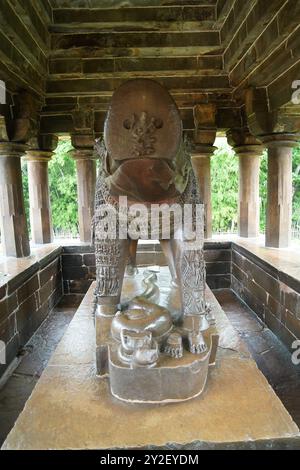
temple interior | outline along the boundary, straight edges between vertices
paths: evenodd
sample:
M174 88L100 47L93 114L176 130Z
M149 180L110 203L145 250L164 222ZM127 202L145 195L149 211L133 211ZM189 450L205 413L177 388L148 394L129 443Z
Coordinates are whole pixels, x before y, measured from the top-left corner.
M300 1L293 0L93 0L1 0L0 11L0 442L4 449L159 448L201 448L300 448L300 248L292 240L292 155L300 140ZM222 328L215 366L211 371L204 394L190 401L157 407L152 415L147 407L129 408L134 430L126 435L127 408L109 400L105 383L95 382L90 378L94 362L92 310L96 271L95 253L91 233L99 155L95 149L95 141L102 141L106 116L114 92L130 79L152 79L169 91L180 113L183 136L191 142L191 162L204 210L204 254L208 296L217 312L217 319ZM79 238L70 241L53 237L48 168L59 139L71 138L73 149L69 156L76 162ZM221 236L213 234L212 213L211 163L217 137L225 138L233 149L239 166L238 234ZM143 240L138 243L136 258L137 278L125 277L122 295L128 292L140 293L140 285L149 270L158 273L161 304L167 306L173 293L167 259L158 241ZM259 233L259 185L261 156L265 150L268 156L268 173L265 235ZM27 162L29 184L30 232L26 217L20 160ZM175 424L169 428L157 426L161 419ZM117 431L110 424L109 418L118 420ZM193 415L202 417L204 426L194 420ZM86 430L78 429L78 422L86 422ZM189 419L191 430L184 426Z

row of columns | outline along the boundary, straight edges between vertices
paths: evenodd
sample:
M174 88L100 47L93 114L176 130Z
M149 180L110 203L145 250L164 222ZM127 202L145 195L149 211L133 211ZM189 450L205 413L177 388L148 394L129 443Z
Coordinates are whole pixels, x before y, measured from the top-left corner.
M53 240L48 175L48 164L53 152L37 150L29 150L22 144L6 142L0 144L0 222L4 251L6 256L24 257L30 254L28 231L24 205L21 168L21 157L25 155L28 165L30 208L30 219L33 242L37 244L49 243ZM268 150L268 189L266 223L266 247L285 247L289 245L291 234L292 202L292 148L298 144L298 137L293 134L271 134L261 139ZM242 145L235 145L231 134L229 138L239 159L239 235L243 237L256 237L259 233L259 180L260 158L264 146L247 142ZM92 148L76 149L72 154L76 162L78 189L78 206L80 237L82 242L90 242L90 230L94 204L94 195L96 179L96 162ZM200 195L205 207L205 238L211 238L212 232L211 188L210 159L216 147L205 143L196 143L192 153L192 165L199 184Z
M21 165L22 156L26 159L28 166L28 177L30 212L30 221L33 243L38 244L44 244L53 242L53 232L49 189L48 170L48 164L54 152L39 150L28 150L28 146L18 143L6 142L0 144L0 226L4 256L25 257L30 255L29 237L24 202ZM79 227L81 241L89 243L91 239L91 224L94 207L94 196L96 181L96 161L93 149L76 149L71 156L76 160L77 174Z
M242 237L257 237L259 233L259 183L260 161L263 150L267 147L268 155L267 203L266 214L266 236L265 243L267 247L275 247L280 248L289 246L291 239L292 201L292 151L299 141L299 136L295 134L274 134L262 137L262 144L247 142L243 145L236 145L230 134L227 138L233 147L239 160L239 173L238 234ZM205 238L211 238L212 234L211 187L211 179L210 160L215 148L211 145L196 145L193 150L192 157L193 170L199 183L200 198L204 204L206 226L205 231Z

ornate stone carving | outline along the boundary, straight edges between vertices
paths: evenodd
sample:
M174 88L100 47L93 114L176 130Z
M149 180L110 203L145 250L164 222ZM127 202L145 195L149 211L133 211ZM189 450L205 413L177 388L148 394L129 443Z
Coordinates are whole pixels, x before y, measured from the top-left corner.
M124 120L123 124L124 128L130 131L133 143L132 155L136 157L150 156L155 153L155 143L157 139L154 134L159 129L163 127L163 122L161 119L154 117L150 117L147 112L148 111L144 111L139 115L134 113L132 117L128 119Z
M105 125L104 135L106 147L98 141L95 146L101 156L103 165L97 182L95 215L93 225L97 270L97 283L96 294L98 301L96 320L97 344L97 370L100 375L109 374L111 391L114 396L125 401L158 403L191 398L201 393L205 383L210 361L214 362L218 338L213 326L213 317L206 304L205 297L205 268L203 252L203 208L198 212L199 196L186 145L176 133L182 128L178 123L178 112L173 101L166 96L167 92L150 80L137 80L123 85L114 95ZM156 303L159 296L155 273L145 273L143 294L121 304L122 282L128 257L131 277L135 272L135 252L137 243L130 239L129 227L131 222L130 208L132 203L144 202L145 213L139 223L151 230L151 203L157 200L171 206L175 201L182 210L187 203L191 208L191 229L195 235L191 240L178 230L173 221L170 227L170 238L164 238L162 245L168 258L175 288L179 289L181 301L181 314L174 316L164 307ZM118 200L119 195L131 197L117 222L117 229L126 220L127 239L107 239L100 229L101 219L99 207L109 204L120 214ZM170 144L167 150L165 146L166 139ZM158 228L158 237L163 238Z

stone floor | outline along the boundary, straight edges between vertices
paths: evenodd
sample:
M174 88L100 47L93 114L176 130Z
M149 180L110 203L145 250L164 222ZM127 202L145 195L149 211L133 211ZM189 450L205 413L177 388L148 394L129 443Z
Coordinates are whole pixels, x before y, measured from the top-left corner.
M296 367L292 364L290 355L286 349L268 329L263 326L249 308L242 304L231 290L220 290L214 292L218 300L234 326L247 344L260 369L266 377L297 424L300 426L300 366ZM76 310L77 305L71 305L63 300L43 324L31 340L24 351L24 355L18 367L5 386L0 391L0 447L25 404L55 348L63 335Z
M12 427L30 395L47 363L66 330L78 306L72 297L72 307L67 301L63 299L41 326L29 342L22 352L22 358L20 363L6 384L0 391L0 447Z
M257 317L245 304L241 302L231 290L224 289L213 292L229 319L231 323L239 333L248 347L259 368L266 378L298 426L300 426L300 365L296 366L292 363L290 353L286 348L269 329L264 327Z

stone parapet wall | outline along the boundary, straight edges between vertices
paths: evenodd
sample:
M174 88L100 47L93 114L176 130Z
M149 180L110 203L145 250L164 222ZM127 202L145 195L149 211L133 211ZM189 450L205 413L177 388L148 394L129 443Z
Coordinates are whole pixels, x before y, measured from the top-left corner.
M96 276L95 257L93 247L89 245L79 244L70 246L57 247L46 255L0 285L0 339L6 343L7 365L0 365L0 377L64 294L71 304L84 296ZM204 247L208 284L211 289L231 288L282 341L290 350L293 341L300 338L300 281L276 268L249 250L235 242L206 241ZM138 249L137 260L139 266L166 265L165 258L158 243L141 244Z
M233 242L232 244L231 289L254 311L267 327L271 329L276 336L292 351L291 346L296 339L300 339L300 282L281 271L244 248Z
M61 250L60 248L53 251L48 255L39 261L33 264L29 267L0 287L0 339L6 343L6 365L0 365L0 377L18 354L58 302L61 298L63 294L61 260Z
M64 294L74 296L86 294L92 282L96 277L95 257L93 247L86 245L79 245L77 246L67 246L63 248L62 259L62 264L64 284ZM214 289L221 288L229 288L231 281L230 277L231 267L231 242L206 242L204 247L207 273L207 282L210 288ZM160 247L159 243L154 243L144 244L142 243L138 245L137 260L137 264L139 267L155 265L163 266L167 265L166 259Z

